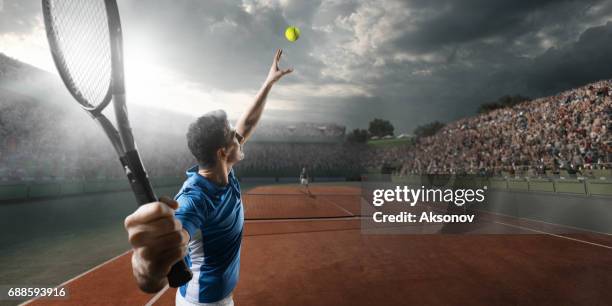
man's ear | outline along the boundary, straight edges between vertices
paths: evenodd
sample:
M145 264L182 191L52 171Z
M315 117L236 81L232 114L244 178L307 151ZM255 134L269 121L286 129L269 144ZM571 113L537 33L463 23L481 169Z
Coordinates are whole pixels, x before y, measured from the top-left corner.
M225 148L224 147L217 149L217 156L218 160L225 160L227 157L227 153Z

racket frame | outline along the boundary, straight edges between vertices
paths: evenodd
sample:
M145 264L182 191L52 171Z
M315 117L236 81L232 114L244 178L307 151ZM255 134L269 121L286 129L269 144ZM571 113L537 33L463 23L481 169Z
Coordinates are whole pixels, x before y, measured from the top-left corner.
M114 148L118 156L139 206L148 203L157 201L157 199L137 149L129 120L126 102L125 89L122 29L116 0L104 0L108 23L111 53L111 76L110 85L102 101L96 105L86 99L76 87L69 73L65 70L67 66L57 38L54 31L48 29L55 29L51 12L51 0L42 0L44 21L52 56L62 80L70 93L86 112L101 126ZM176 288L186 283L193 277L183 258L173 265L168 276L169 286ZM102 112L112 100L117 124L117 129L112 123Z

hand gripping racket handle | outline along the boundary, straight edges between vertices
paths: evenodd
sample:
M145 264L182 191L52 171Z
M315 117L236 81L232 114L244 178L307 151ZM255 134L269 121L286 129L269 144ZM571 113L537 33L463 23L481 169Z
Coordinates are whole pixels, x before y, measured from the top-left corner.
M139 155L136 150L126 152L125 158L121 158L121 162L126 172L132 190L136 197L139 206L148 203L157 201L157 198L154 192L142 163ZM170 287L175 288L179 287L187 283L193 277L192 273L185 263L183 258L172 266L167 278Z

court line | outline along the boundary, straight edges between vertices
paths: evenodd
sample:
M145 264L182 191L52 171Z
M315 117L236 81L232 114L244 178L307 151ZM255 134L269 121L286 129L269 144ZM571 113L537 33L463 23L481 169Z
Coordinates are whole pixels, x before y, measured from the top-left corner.
M583 232L592 233L608 236L612 236L612 233L607 233L573 226L553 223L540 220L523 217L518 217L507 214L496 212L492 212L484 210L477 210L475 211L480 211L486 213L494 215L498 215L506 217L513 218L517 220L524 220L537 223L542 223L546 224L560 227L564 227L572 229L575 229Z
M145 306L151 306L161 298L161 297L169 288L169 286L167 285L161 290L146 303Z
M334 216L312 217L300 217L278 218L263 218L245 219L245 223L257 223L278 222L289 222L312 221L337 221L352 220L356 220L365 219L367 216L357 215L350 216Z
M348 220L359 220L367 217L360 215L354 215L350 217L326 217L304 218L296 218L274 219L258 219L246 220L254 223L265 222L275 222L318 221L325 221ZM569 240L582 243L605 248L608 249L612 249L612 246L597 243L579 239L551 233L517 225L513 225L502 222L496 221L492 221L495 223L507 226L535 232ZM322 199L342 209L344 209L331 201L324 199ZM541 222L536 220L528 220L530 221ZM258 235L248 235L251 236L260 236ZM290 232L293 233L300 233L298 232ZM267 234L259 234L262 235L269 235ZM517 219L523 219L521 218L514 218ZM311 232L309 231L302 231L305 232ZM276 233L269 233L272 234L278 234Z
M313 221L334 220L351 219L349 218L361 217L357 215L350 215L348 216L330 216L308 217L287 217L281 218L283 217L275 218L246 218L245 221L259 222L274 221Z
M352 215L354 216L338 217L324 217L302 218L287 218L265 219L250 219L245 221L254 223L267 222L288 222L311 221L327 221L350 220L360 220L368 217L361 215ZM517 225L513 225L497 221L491 221L494 223L531 231L573 241L591 245L601 247L608 249L612 249L612 246L597 243L579 239L551 233ZM270 235L279 234L287 234L285 233L267 233L269 234L249 235L250 236ZM323 199L324 200L344 210L345 209L329 200ZM537 222L542 222L542 221L526 219L526 220ZM312 232L310 231L301 231L304 232ZM289 232L292 233L300 233L298 232ZM513 217L516 219L524 219ZM325 232L329 230L321 230Z
M566 239L587 244L604 248L612 250L612 246L605 245L597 243L570 237L555 234L526 227L515 225L509 224L502 222L496 221L492 221L495 223L507 226L531 231L543 234L546 234L554 237Z
M317 221L321 221L350 220L363 219L363 216L355 215L332 201L325 199L321 199L332 204L350 214L350 216L336 217L297 218L288 218L282 219L278 218L274 219L250 219L246 220L254 223L265 222ZM494 223L540 233L559 238L604 248L612 250L612 246L609 246L579 239L551 233L530 228L497 221L493 221ZM132 251L128 250L123 253L116 256L68 280L55 287L55 288L62 287L94 271L111 262L116 260L125 255L126 255ZM305 231L285 233L273 233L254 235L253 236L267 235L290 234L326 231L344 231L357 230L357 228L352 229L337 229L325 230ZM145 305L150 306L160 299L163 294L170 288L167 285L159 292ZM42 297L36 297L19 304L19 306L29 304L41 298ZM542 221L525 218L519 218L513 217L517 219L525 219L536 222L549 223Z
M71 282L76 280L96 270L109 263L118 259L131 252L131 249L130 249L121 254L118 255L84 272L54 287L54 288L63 287L70 283ZM37 300L41 298L40 296L26 301L18 305L19 306L26 305Z
M535 232L569 240L582 243L589 244L595 246L601 247L612 250L612 246L597 243L575 238L569 237L535 229L518 225L514 225L502 222L496 221L484 221L489 222L496 223L498 224L521 229ZM587 229L583 229L575 227L550 223L543 221L526 218L520 218L502 213L492 212L481 210L477 210L493 215L497 215L506 217L517 220L524 220L536 223L539 222L551 225L572 228L586 232L589 232L608 236L611 234L602 233L595 231L591 231Z
M340 209L347 213L350 216L355 216L355 214L351 212L332 201L324 198L321 198L321 200L323 200L329 203L330 203ZM316 198L317 200L320 198Z
M537 223L542 223L562 227L571 228L582 231L582 232L598 234L606 236L611 236L612 234L600 232L582 228L565 225L551 223L544 221L527 218L523 218L501 213L488 211L484 210L480 210L476 209L475 212L483 212L488 214L502 216L513 219L518 220L522 220ZM559 238L561 238L592 245L601 247L609 249L612 249L612 246L597 243L575 238L565 236L551 233L527 227L519 226L497 221L487 221L507 226L535 232L548 235Z
M253 193L249 192L242 195L251 196L272 196L270 197L279 196L303 196L308 194L302 191L298 193L275 193L273 194L261 192ZM361 196L361 193L311 193L311 195L315 197L318 196Z
M249 234L245 234L244 237L250 237L271 236L283 235L298 234L309 233L330 232L355 231L361 231L361 227L357 227L353 228L341 228L333 229L311 230L306 230L291 232L281 232L265 233Z

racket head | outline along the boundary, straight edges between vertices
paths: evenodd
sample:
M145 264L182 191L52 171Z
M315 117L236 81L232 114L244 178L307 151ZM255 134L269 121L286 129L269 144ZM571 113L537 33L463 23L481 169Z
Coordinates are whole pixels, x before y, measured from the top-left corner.
M62 79L69 91L82 107L91 112L98 112L105 108L111 101L115 86L123 89L123 74L121 29L116 2L112 0L42 0L43 15L48 39L55 64Z

